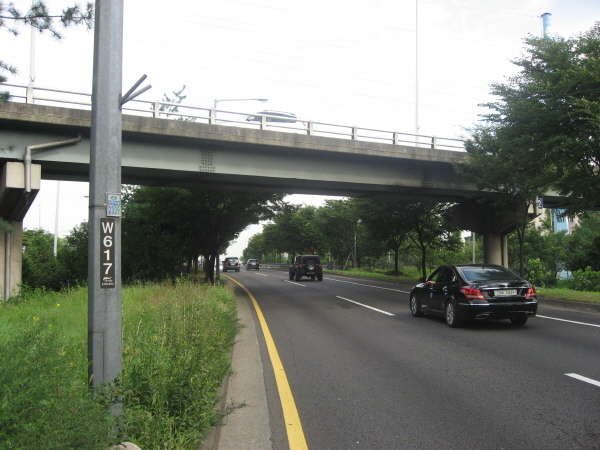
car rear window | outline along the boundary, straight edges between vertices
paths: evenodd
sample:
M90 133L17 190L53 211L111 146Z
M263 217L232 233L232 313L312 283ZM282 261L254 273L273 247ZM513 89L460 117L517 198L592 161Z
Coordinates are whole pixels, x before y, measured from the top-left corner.
M521 280L518 276L508 269L500 267L487 267L483 266L481 267L460 267L459 269L467 281L489 281L512 280Z

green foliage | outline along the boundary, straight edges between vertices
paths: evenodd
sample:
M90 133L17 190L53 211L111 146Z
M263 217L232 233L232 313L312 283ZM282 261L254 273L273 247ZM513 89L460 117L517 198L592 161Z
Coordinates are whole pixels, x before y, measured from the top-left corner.
M600 271L600 215L595 212L590 212L580 218L579 224L567 241L564 259L567 267L572 271L583 270L589 266L595 271Z
M217 392L224 376L230 366L228 353L238 329L234 300L231 292L179 280L173 287L164 285L134 286L124 302L129 303L129 298L143 299L143 303L130 304L124 320L124 343L123 378L120 387L124 394L122 432L143 448L167 448L179 449L196 448L207 428L218 422L223 415L217 408Z
M136 187L125 193L125 210L122 222L122 255L123 263L122 276L125 281L159 279L176 274L176 267L183 262L190 260L197 260L200 255L205 256L205 273L208 280L214 284L214 265L216 258L247 226L270 218L279 207L283 194L224 191L214 191L195 189Z
M86 285L88 276L88 222L82 222L81 224L72 229L69 235L64 238L63 245L57 250L57 258L65 274L67 282L69 286L82 285Z
M106 449L110 443L116 443L111 437L114 424L104 408L93 399L87 387L87 348L85 342L85 293L60 295L35 291L18 304L10 303L1 306L0 323L0 449L60 449L71 448L95 450Z
M207 430L232 408L220 412L217 406L218 389L225 374L230 368L228 355L238 329L234 297L231 290L179 281L174 284L137 285L123 289L123 375L113 390L122 396L123 413L116 423L107 412L109 406L103 396L92 396L87 386L87 335L86 322L87 290L81 289L59 294L39 291L28 292L18 303L11 301L0 306L0 448L33 450L42 449L106 449L126 437L143 448L182 450L198 447Z
M539 258L528 261L528 268L526 274L526 278L532 283L536 286L545 287L551 285L551 281L555 276L547 270L542 263Z
M53 252L53 246L54 236L41 229L36 230L25 230L23 234L23 245L25 249L23 253L23 261L22 278L23 284L30 288L46 288L52 290L59 290L66 286L66 281L65 272Z
M594 271L590 267L586 267L585 270L577 270L573 272L573 278L574 279L570 280L569 287L574 290L583 291L600 292L600 272Z
M25 12L21 12L12 2L7 4L5 1L0 1L0 29L5 28L10 33L17 36L19 33L18 25L27 25L37 29L40 33L45 32L49 32L55 39L61 39L62 37L55 24L56 18L61 26L66 28L72 25L83 25L90 29L92 28L94 21L94 2L88 2L84 8L77 4L64 8L59 15L51 14L49 9L43 0L38 0L31 3L30 9ZM14 75L18 72L16 68L0 60L0 84L7 82L7 77L1 72L7 72ZM10 96L8 92L0 92L0 103L9 100Z
M600 188L600 175L597 170L600 160L597 149L600 136L600 25L596 24L593 28L579 36L567 39L557 36L551 39L543 37L530 37L525 40L525 53L513 62L521 71L506 83L493 84L491 93L499 99L485 105L492 111L484 116L485 124L472 130L467 149L474 158L481 170L478 182L498 186L490 189L499 192L515 192L531 200L537 190L544 190L550 185L580 208L587 206L596 206L598 192Z

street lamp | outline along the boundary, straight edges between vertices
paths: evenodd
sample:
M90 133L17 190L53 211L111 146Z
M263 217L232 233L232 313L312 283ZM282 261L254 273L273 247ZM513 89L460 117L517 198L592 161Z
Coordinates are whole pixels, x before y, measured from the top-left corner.
M216 120L217 108L217 104L220 102L224 102L228 101L229 102L250 101L258 101L264 103L268 101L268 99L262 98L246 98L244 99L216 99L214 100L215 118Z

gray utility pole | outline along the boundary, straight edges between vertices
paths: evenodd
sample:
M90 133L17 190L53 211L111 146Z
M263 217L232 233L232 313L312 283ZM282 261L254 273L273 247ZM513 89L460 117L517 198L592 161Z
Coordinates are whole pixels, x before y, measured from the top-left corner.
M121 249L121 231L120 214L108 217L107 205L109 194L121 194L121 184L122 120L121 107L123 29L123 0L96 0L94 42L90 171L88 266L88 350L90 385L97 386L104 382L113 382L122 370Z

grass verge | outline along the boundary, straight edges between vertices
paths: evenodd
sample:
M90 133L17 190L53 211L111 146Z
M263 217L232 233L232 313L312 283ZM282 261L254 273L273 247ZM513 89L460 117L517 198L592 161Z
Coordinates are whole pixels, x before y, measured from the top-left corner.
M80 289L61 294L39 291L29 293L17 302L12 301L0 306L0 449L106 449L111 445L128 439L144 449L183 450L197 447L210 427L219 421L225 413L218 410L217 395L221 381L230 368L229 353L238 329L234 296L230 290L180 281L174 284L150 284L124 288L122 292L123 308L123 374L112 390L122 402L123 414L116 420L107 413L110 403L100 396L91 396L87 381L87 289Z

